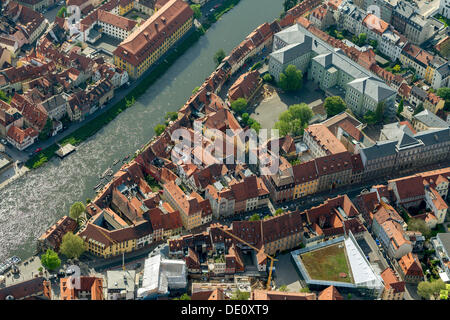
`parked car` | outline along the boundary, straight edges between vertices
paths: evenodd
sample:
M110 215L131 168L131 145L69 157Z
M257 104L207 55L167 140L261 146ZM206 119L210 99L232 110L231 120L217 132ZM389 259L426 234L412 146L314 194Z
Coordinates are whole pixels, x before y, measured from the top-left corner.
M2 139L0 140L2 144L6 145L7 143L8 142L4 139Z
M38 153L43 150L42 149L42 148L38 147L40 148L37 148L34 152L34 153Z

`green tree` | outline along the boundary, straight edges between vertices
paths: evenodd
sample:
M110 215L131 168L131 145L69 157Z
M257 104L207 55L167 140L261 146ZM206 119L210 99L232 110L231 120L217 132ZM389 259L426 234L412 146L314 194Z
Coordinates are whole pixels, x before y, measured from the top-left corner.
M241 117L243 122L245 122L247 124L250 118L248 113L244 112L246 113L243 113Z
M245 292L241 291L238 289L235 290L232 295L231 300L248 300L250 296L250 294L249 292Z
M186 293L184 293L184 294L180 296L179 300L191 300L191 297Z
M361 46L365 45L367 42L367 34L365 33L361 33L360 35L359 33L358 40L358 45Z
M192 94L196 94L199 90L201 88L198 86L194 88L192 92Z
M167 112L165 117L167 120L174 121L178 119L178 112Z
M294 119L300 119L302 124L308 124L314 115L310 107L305 103L301 103L299 104L291 105L288 110Z
M429 299L433 296L436 300L439 296L440 292L440 290L445 290L445 283L440 279L431 282L425 281L423 281L418 284L417 292L421 297L425 299Z
M397 111L397 115L401 115L402 111L403 113L404 107L404 101L405 100L401 99L400 103L399 103Z
M46 249L48 250L41 256L41 262L42 266L46 268L48 270L54 270L60 267L61 263L61 261L58 256L58 254L54 251L50 249Z
M368 124L375 124L377 121L376 116L374 112L369 110L364 116L364 122L366 122Z
M8 96L4 91L0 90L0 100L2 100L8 103L11 101L11 97Z
M279 81L279 85L283 90L288 91L294 91L298 90L302 87L303 83L303 74L301 70L298 70L296 66L292 65L288 65L283 73L280 73Z
M201 18L202 15L201 10L201 5L199 4L193 4L190 6L194 13L194 16L197 20Z
M283 4L284 10L286 12L295 6L298 2L298 0L285 0Z
M375 49L377 48L378 44L379 43L375 40L369 40L369 44Z
M53 126L52 120L48 117L46 121L46 123L44 127L40 133L39 134L39 140L44 141L48 139Z
M226 56L226 54L224 50L223 49L219 49L215 54L213 59L217 66L219 65Z
M291 129L290 123L289 122L281 121L277 121L275 124L274 128L279 130L280 137L281 136L285 136L290 133Z
M279 121L275 123L275 129L278 129L280 131L280 135L284 136L288 134L291 134L295 136L301 135L306 127L313 116L313 113L309 106L304 103L292 105L286 111L282 112L279 116Z
M443 99L446 100L450 100L450 88L448 87L442 87L437 90L437 95Z
M263 76L263 81L267 82L268 83L272 82L273 81L273 77L269 74L268 73Z
M260 133L259 132L261 128L261 124L259 122L255 121L251 124L250 128L254 130L255 130L256 133ZM252 118L251 120L253 120Z
M68 232L63 236L62 241L60 248L60 253L64 254L67 257L71 259L74 258L78 258L82 255L85 250L85 245L83 240L80 236L76 235L71 232Z
M401 66L397 64L393 67L393 71L397 73L401 71Z
M415 115L425 110L424 109L423 103L420 103L418 107L417 106L413 114L414 115Z
M278 291L285 292L289 291L288 290L287 286L285 285L281 285L278 289Z
M162 124L157 124L154 129L156 135L158 136L162 134L166 128L166 126Z
M66 7L63 7L58 11L56 16L61 18L65 18L67 15L67 11Z
M379 102L377 105L375 112L375 118L377 122L378 123L382 122L383 118L384 118L384 114L385 104L384 102Z
M72 205L69 212L69 216L73 219L77 221L78 224L80 220L80 218L85 212L86 208L83 202L78 201L73 204Z
M303 287L305 288L301 288L300 291L302 293L310 293L311 292L309 288L307 287Z
M281 214L285 211L281 208L278 208L275 212L274 216L275 215L276 216Z
M342 112L346 110L346 104L343 99L339 96L333 96L331 97L327 97L324 102L324 107L326 110L328 118L329 117L331 117Z
M408 223L408 230L421 232L423 236L427 238L430 236L431 232L431 230L424 220L420 219L416 219L412 218L413 219L408 220L407 225Z
M236 113L241 114L246 110L247 106L247 100L244 98L239 98L231 102L231 109L236 112Z
M256 221L260 220L260 216L259 215L255 213L256 214L254 214L251 216L250 217L248 220L249 221Z

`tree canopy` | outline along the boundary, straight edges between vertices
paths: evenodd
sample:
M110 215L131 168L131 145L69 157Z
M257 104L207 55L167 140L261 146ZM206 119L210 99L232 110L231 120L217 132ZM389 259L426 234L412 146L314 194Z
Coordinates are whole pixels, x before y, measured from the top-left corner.
M178 112L167 112L165 117L167 120L174 121L178 119Z
M53 123L49 116L46 121L46 123L44 127L40 133L39 134L39 140L44 141L48 138L53 126Z
M424 109L423 103L420 103L418 107L416 107L416 109L414 111L413 115L415 115L425 110Z
M450 88L448 87L442 87L437 90L437 95L443 99L445 100L449 100L450 98Z
M283 7L285 12L289 10L295 6L296 4L297 6L298 0L284 0Z
M231 109L236 112L236 113L241 114L246 111L247 105L247 100L244 98L239 98L231 102Z
M83 202L78 201L73 204L72 205L70 209L69 215L70 217L78 222L83 213L85 212L86 208Z
M254 214L251 216L250 217L248 220L249 221L256 221L260 220L260 216L259 215L255 213L256 214Z
M62 7L62 8L58 10L60 11L58 11L56 16L60 18L65 18L67 15L67 11L66 7Z
M190 6L194 13L194 16L197 20L201 18L202 15L201 10L201 5L199 4L193 4Z
M400 103L399 103L397 111L397 115L401 115L402 111L403 113L404 105L404 101L405 100L401 99Z
M284 136L288 134L291 134L295 136L301 135L306 127L313 116L313 112L312 111L307 104L303 103L291 105L288 110L282 112L279 116L279 120L275 124L275 129L279 130L281 136Z
M72 233L73 232L68 232L63 236L62 241L60 248L60 253L64 254L67 257L72 259L73 258L79 258L84 251L85 251L85 247L83 239L79 236Z
M421 232L423 236L427 238L431 234L431 230L424 220L412 218L413 219L409 219L407 223L408 225L408 230Z
M218 65L222 62L221 61L226 57L226 54L224 50L223 49L219 49L215 54L213 59L217 66Z
M166 127L165 125L161 124L157 124L154 129L155 133L157 136L161 135L164 131Z
M329 117L331 117L342 112L346 110L346 104L344 100L341 97L337 96L333 96L331 97L327 97L324 102L324 107L326 110L328 118Z
M237 290L233 292L231 299L232 300L248 300L250 296L250 293L248 292L244 292L237 289Z
M303 74L301 70L298 70L296 66L292 65L288 65L284 71L283 73L280 73L279 80L279 85L283 90L288 91L295 91L301 89L301 88L303 84Z
M423 281L418 284L417 292L421 297L425 299L429 299L433 296L436 300L438 298L441 290L445 290L446 287L444 282L440 279L431 282L425 281Z
M58 254L54 251L50 249L46 249L48 250L41 256L41 262L42 266L46 268L48 270L54 270L60 267L61 263L61 261L58 256Z

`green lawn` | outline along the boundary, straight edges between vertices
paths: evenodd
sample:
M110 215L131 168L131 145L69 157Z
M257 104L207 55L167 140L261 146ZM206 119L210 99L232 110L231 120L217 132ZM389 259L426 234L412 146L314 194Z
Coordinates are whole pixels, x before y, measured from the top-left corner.
M302 254L300 257L309 275L312 279L344 282L353 283L351 272L346 258L345 247L339 248L339 244L329 246L313 251ZM344 278L340 277L340 273L344 273L348 276Z

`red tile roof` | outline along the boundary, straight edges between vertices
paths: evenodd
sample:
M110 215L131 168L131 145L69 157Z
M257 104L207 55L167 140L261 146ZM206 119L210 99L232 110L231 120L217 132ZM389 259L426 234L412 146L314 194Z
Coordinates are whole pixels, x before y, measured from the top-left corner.
M187 3L181 0L171 0L149 18L114 50L114 55L119 57L136 67L161 46L163 42L179 29L185 22L193 16L193 11Z
M386 290L387 289L393 289L395 294L396 293L400 293L405 291L405 282L401 281L395 274L393 270L390 268L388 268L382 272L381 276L384 282Z
M344 298L342 296L334 286L330 286L328 287L319 293L318 300L344 300Z

